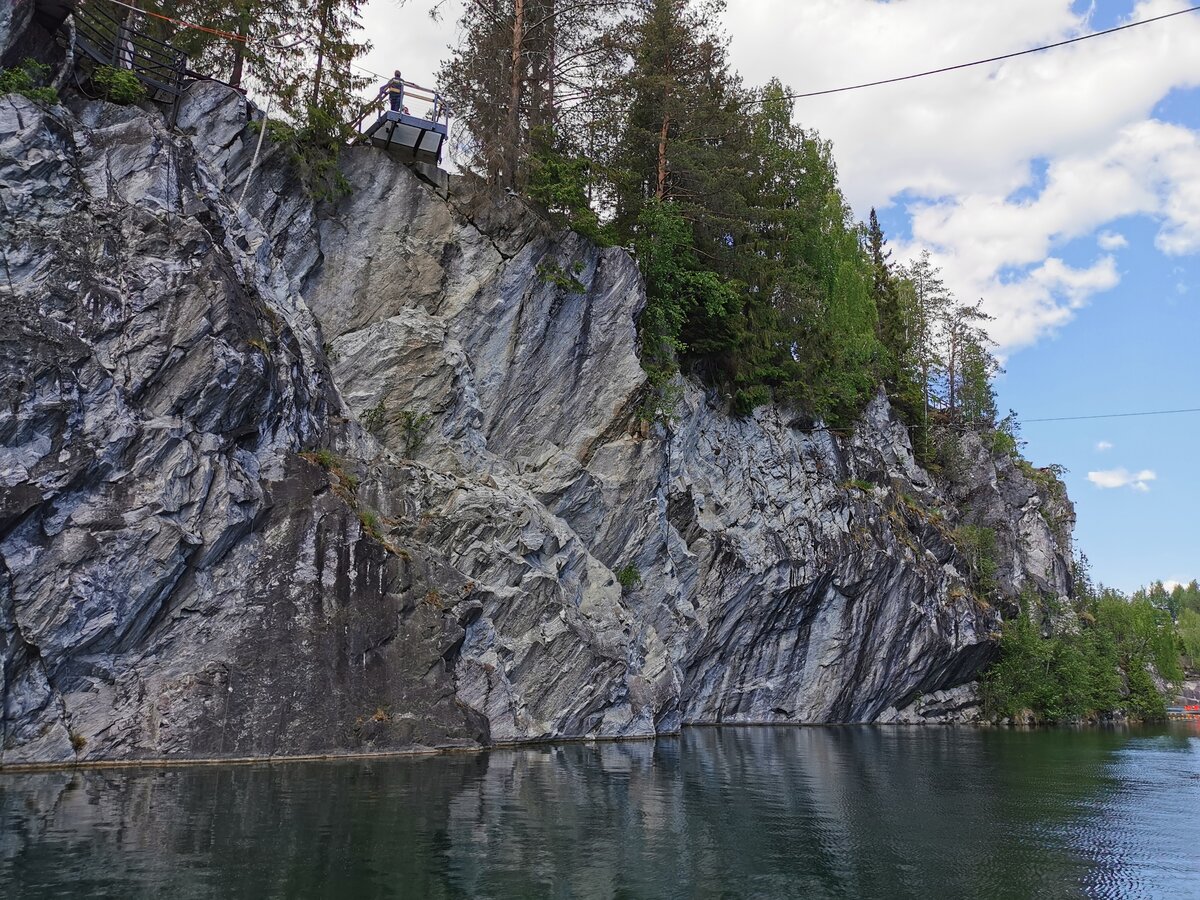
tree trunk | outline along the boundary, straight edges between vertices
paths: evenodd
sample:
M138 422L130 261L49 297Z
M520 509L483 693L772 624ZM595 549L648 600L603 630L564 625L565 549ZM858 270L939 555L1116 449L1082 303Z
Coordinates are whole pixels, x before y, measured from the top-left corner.
M233 42L234 59L230 79L230 84L235 87L240 87L242 79L246 47L246 42L248 37L250 21L250 0L243 0L237 28L237 34L243 40Z
M959 337L956 327L952 324L949 330L948 365L947 369L948 403L949 421L955 422L956 395L955 384Z
M320 88L323 71L325 48L325 42L329 13L329 0L320 5L319 33L317 41L315 67L310 105L314 107L318 106Z
M657 156L656 199L660 202L664 201L666 196L667 164L667 155L670 119L671 80L672 76L672 62L668 51L664 68L664 77L666 81L663 98L662 122L659 137Z
M515 0L513 33L511 55L510 92L506 126L505 169L503 176L508 187L514 187L516 183L516 171L519 154L520 105L523 57L525 0Z
M657 159L656 198L660 203L665 199L666 191L667 165L667 152L670 118L665 108L659 138Z
M547 30L546 47L546 75L545 98L546 105L544 121L552 130L556 127L555 83L556 48L557 40L557 27L555 19L555 0L548 0L549 16L546 26Z

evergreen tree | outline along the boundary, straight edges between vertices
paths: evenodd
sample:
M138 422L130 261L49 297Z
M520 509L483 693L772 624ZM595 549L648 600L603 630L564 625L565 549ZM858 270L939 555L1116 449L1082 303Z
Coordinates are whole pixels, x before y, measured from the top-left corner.
M917 366L913 355L912 334L914 330L914 293L901 284L890 261L891 255L874 207L870 211L866 235L866 248L872 267L872 294L878 313L878 336L882 351L882 379L890 400L909 424L922 422L923 390L915 377Z
M618 183L615 200L618 232L632 235L643 206L649 202L673 203L693 226L699 252L711 256L726 240L730 225L743 218L736 179L739 157L735 143L740 135L742 97L738 78L728 69L726 41L713 27L724 7L724 0L648 0L629 17L623 28L629 72L613 84L613 102L623 104L629 112L611 166Z
M311 106L338 122L350 119L358 103L354 94L367 80L353 73L349 64L370 45L355 40L363 0L236 0L224 3L213 0L165 0L163 10L170 18L203 25L210 31L178 26L159 18L148 19L145 27L187 54L191 70L238 85L246 84L258 98L269 98L294 124L308 124Z
M990 426L994 425L996 414L994 393L991 386L992 378L998 370L998 365L986 347L992 342L980 324L992 318L982 310L982 300L973 305L953 304L945 311L941 330L944 343L946 413L951 423Z
M946 369L941 343L942 337L941 326L954 300L940 277L940 270L933 264L928 250L923 250L920 256L903 270L902 276L910 285L913 308L913 326L911 334L914 361L917 368L922 394L922 424L928 427L930 411L943 403L937 387Z
M602 119L611 129L611 115L602 104L605 83L616 73L620 57L614 42L615 22L627 3L622 0L468 0L459 23L460 40L438 75L439 84L454 108L456 120L465 134L458 140L467 164L486 176L490 184L523 190L527 182L529 158L535 154L559 154L566 148L577 157L595 136L595 119Z

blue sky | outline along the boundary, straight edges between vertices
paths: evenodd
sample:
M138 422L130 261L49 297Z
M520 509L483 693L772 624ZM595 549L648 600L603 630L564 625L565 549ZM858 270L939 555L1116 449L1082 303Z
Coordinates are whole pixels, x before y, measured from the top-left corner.
M1001 409L1015 408L1021 420L1200 406L1200 370L1194 356L1200 321L1200 12L1043 53L890 86L797 102L796 119L832 141L844 191L859 218L875 205L899 261L928 247L951 289L966 302L983 296L1008 371L997 384ZM1186 8L1193 0L1005 0L1004 4L949 0L731 0L725 18L733 63L752 85L776 76L800 92L907 74L1037 46ZM1200 437L1200 415L1025 424L1026 455L1036 464L1062 463L1078 515L1077 538L1098 580L1128 591L1157 578L1184 581L1200 576L1200 478L1191 458ZM441 23L428 19L431 0L370 0L363 18L375 49L363 63L378 73L401 66L408 77L429 84L453 32L462 0L448 0Z

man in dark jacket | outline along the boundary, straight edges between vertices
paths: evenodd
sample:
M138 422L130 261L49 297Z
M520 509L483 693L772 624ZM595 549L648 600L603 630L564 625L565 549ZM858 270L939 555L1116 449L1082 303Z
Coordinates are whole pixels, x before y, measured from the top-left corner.
M404 90L404 82L400 70L395 70L394 77L387 82L380 90L380 95L387 94L390 102L390 107L392 111L406 111L403 106Z

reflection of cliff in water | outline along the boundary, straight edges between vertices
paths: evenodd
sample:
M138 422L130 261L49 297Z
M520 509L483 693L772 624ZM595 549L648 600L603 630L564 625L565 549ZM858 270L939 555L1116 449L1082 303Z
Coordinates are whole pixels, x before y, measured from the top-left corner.
M419 759L263 766L62 772L0 776L0 893L33 898L70 885L75 896L572 896L950 896L1062 894L1077 893L1092 869L1109 885L1121 879L1121 858L1100 859L1078 840L1107 814L1114 760L1127 770L1140 742L1118 732L988 732L940 729L743 728L686 730L679 738L642 743L551 746Z

